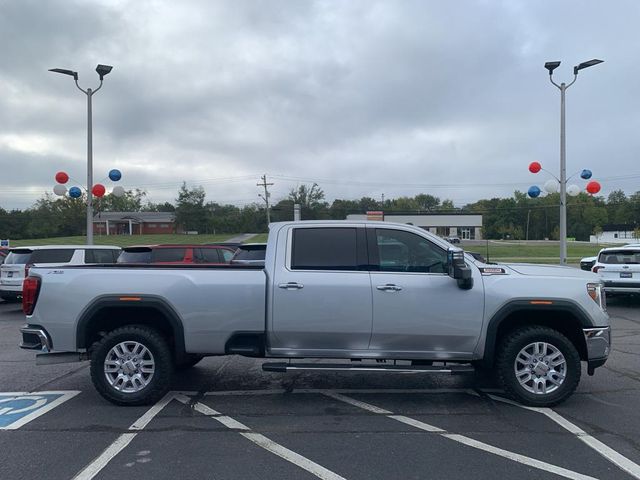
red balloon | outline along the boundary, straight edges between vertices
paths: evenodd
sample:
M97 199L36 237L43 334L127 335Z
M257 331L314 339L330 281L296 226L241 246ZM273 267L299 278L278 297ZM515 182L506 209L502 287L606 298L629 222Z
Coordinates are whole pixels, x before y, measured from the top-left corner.
M542 168L541 164L538 162L534 162L530 163L528 168L531 173L538 173Z
M601 189L601 185L596 181L592 181L587 184L586 188L587 192L593 195L594 194L598 193Z
M92 194L97 197L101 197L105 195L106 190L103 184L95 184L92 189Z
M69 177L67 173L60 171L61 172L57 172L55 176L55 179L58 183L63 184L67 183L69 179Z

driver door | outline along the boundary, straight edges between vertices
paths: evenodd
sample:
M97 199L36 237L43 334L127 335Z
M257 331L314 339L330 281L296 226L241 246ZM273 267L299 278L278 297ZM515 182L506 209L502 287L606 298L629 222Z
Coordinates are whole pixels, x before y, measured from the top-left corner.
M409 230L377 228L369 227L367 234L370 257L373 304L373 323L370 349L396 355L417 353L432 358L463 357L472 354L479 338L483 319L484 297L482 281L478 277L473 288L469 290L463 290L458 287L457 282L448 276L447 251L424 236Z

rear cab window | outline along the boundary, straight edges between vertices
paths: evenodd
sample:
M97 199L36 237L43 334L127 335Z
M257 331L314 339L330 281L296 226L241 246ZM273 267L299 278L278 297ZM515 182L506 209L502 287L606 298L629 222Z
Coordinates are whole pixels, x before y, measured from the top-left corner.
M291 270L336 270L343 271L366 270L368 262L366 252L366 245L364 228L324 227L320 228L294 228L292 235Z
M35 264L42 263L68 263L72 258L75 252L75 249L70 248L68 249L42 249L34 250L31 256L29 263Z
M117 259L118 255L117 256L118 251L111 249L85 249L85 263L106 264L110 264L114 263Z

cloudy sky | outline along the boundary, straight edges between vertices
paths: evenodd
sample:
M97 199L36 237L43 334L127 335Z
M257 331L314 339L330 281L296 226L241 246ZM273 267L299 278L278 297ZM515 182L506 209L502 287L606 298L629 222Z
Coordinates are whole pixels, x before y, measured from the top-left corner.
M553 78L570 82L573 64L600 57L605 63L583 71L567 94L568 173L589 167L603 186L603 193L620 188L630 193L640 189L639 1L552 1L304 0L150 1L0 0L0 208L26 208L54 185L54 172L64 169L81 185L86 179L86 97L76 89L72 78L47 72L50 67L78 70L81 87L97 87L97 63L115 66L94 98L94 176L101 181L112 167L122 169L125 188L143 188L152 202L173 200L182 181L205 188L208 200L243 205L257 201L259 175L267 174L276 201L298 184L318 182L328 199L412 195L423 192L450 199L458 206L482 198L507 195L550 178L529 174L527 164L536 159L559 176L559 91L549 83L544 61L563 61Z

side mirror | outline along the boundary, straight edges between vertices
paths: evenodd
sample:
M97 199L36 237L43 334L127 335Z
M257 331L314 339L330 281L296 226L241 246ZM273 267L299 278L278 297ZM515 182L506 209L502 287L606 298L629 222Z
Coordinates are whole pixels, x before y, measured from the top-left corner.
M471 289L473 286L473 281L471 268L466 264L464 256L464 251L460 249L448 249L448 270L449 276L457 281L459 288L464 289Z

